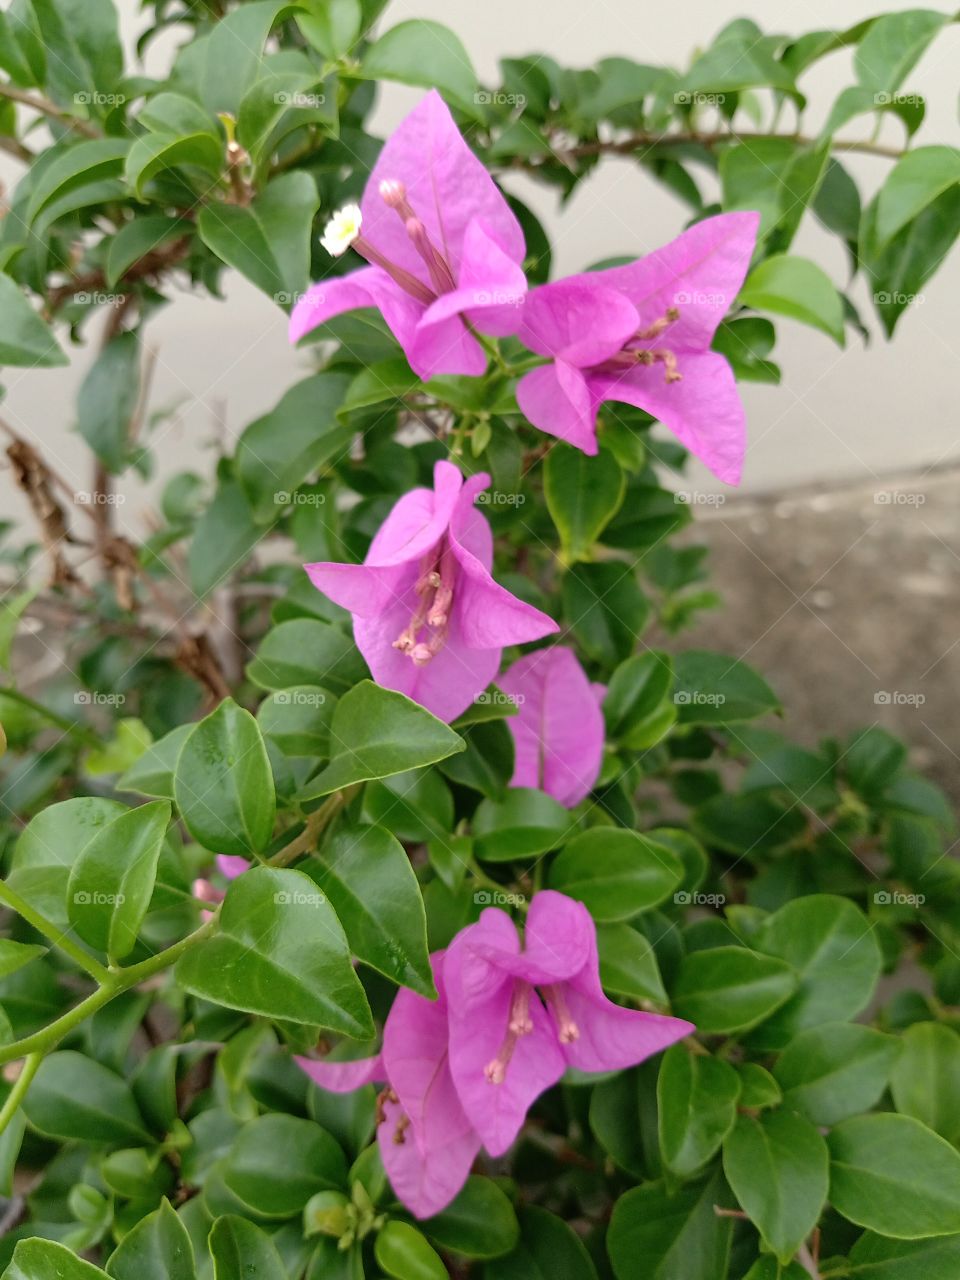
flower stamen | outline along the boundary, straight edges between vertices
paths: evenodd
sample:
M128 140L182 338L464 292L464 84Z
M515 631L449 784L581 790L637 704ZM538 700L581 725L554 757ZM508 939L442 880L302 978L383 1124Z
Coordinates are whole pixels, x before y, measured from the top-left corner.
M423 558L414 588L419 601L408 625L396 640L392 641L393 647L408 655L416 666L426 665L440 652L446 642L456 574L456 562L445 536L433 551ZM425 626L431 627L431 632L423 642L418 637Z
M427 268L433 286L438 294L454 291L456 284L452 270L443 256L430 240L424 225L407 198L405 185L398 179L385 179L379 185L378 192L388 207L394 210L403 221L408 235Z
M542 991L557 1025L559 1038L562 1044L575 1043L579 1038L579 1029L568 1008L562 986L558 984L543 986Z
M507 1034L495 1058L484 1067L484 1076L489 1083L496 1085L502 1084L520 1036L533 1032L533 1025L529 1012L531 993L531 987L525 982L519 981L514 984L509 1013Z

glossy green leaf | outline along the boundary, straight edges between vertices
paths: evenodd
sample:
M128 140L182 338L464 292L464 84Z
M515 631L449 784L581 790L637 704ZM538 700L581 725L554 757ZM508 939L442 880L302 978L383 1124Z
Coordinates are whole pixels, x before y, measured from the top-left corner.
M826 1143L810 1121L788 1110L775 1110L756 1117L742 1114L723 1145L723 1164L725 1175L740 1203L760 1232L766 1244L785 1266L816 1224L824 1205L828 1190L828 1153Z
M116 790L123 792L133 792L162 799L174 799L174 776L178 757L183 745L193 729L193 724L185 724L177 727L149 746L115 783Z
M90 1263L79 1258L70 1249L55 1241L35 1237L19 1240L16 1244L11 1262L3 1273L3 1280L99 1280L103 1280L105 1273Z
M903 228L944 192L960 183L960 149L944 146L928 146L914 149L906 153L891 170L879 192L874 230L878 247L882 248Z
M763 678L746 664L734 658L707 650L687 650L674 657L675 687L673 697L680 723L721 724L749 720L780 709L779 700Z
M174 971L180 985L198 995L231 1008L306 1025L320 1025L360 1039L372 1036L373 1028L366 1000L352 967L347 941L336 915L313 881L298 871L255 867L231 882L221 912L218 932L182 955Z
M301 799L313 799L362 781L383 778L435 762L464 749L463 739L445 724L405 695L365 680L356 685L339 700L331 722L330 735L331 762L318 777L311 780L301 794Z
M800 1032L785 1049L774 1067L774 1074L784 1091L785 1104L805 1115L817 1125L830 1126L858 1113L870 1110L880 1100L900 1051L897 1040L871 1028L848 1023L827 1023Z
M653 1002L657 1005L666 1005L667 999L655 951L648 939L636 929L625 923L612 923L598 926L597 940L601 981L606 991L633 999Z
M149 1141L149 1136L129 1088L121 1077L94 1060L72 1050L54 1052L41 1063L23 1105L29 1123L44 1134L64 1140L75 1140L95 1144L128 1144Z
M893 94L901 85L926 48L948 19L947 14L927 9L908 9L879 16L870 26L856 50L854 62L857 77L861 85L875 93Z
M240 486L228 480L221 483L212 502L197 523L188 553L188 565L190 584L198 597L204 597L228 579L239 569L263 533L262 527L255 521L252 509Z
M322 621L301 618L282 622L270 630L261 643L256 657L248 666L247 673L255 685L268 690L284 690L300 685L317 685L339 695L363 678L366 668L350 637L338 627Z
M625 492L625 477L613 454L604 449L591 458L580 450L561 443L554 446L547 455L544 470L544 495L548 509L560 535L564 554L568 562L590 559L593 546L622 503Z
M614 1207L607 1235L607 1250L617 1280L715 1280L727 1272L732 1221L716 1214L715 1205L723 1202L722 1179L715 1175L706 1182L668 1195L661 1185L652 1183L632 1188L619 1198Z
M794 970L784 961L739 947L725 946L691 953L683 958L672 993L674 1013L695 1023L700 1032L706 1034L726 1034L747 1029L769 1018L796 990L798 981Z
M650 616L650 605L638 584L633 566L613 561L575 565L564 577L562 587L563 606L575 637L587 655L606 664L613 664L628 658L635 648L637 639L645 629Z
M886 1113L862 1115L844 1121L828 1135L831 1162L830 1200L835 1209L848 1220L896 1239L917 1239L960 1232L960 1157L955 1148L912 1117Z
M68 360L51 332L30 304L18 285L7 275L0 273L0 366L53 367L67 364Z
M551 887L583 902L597 921L626 920L659 904L679 886L683 877L683 868L678 858L670 849L636 832L604 827L581 832L568 842L552 864L549 881Z
M918 1276L925 1280L954 1280L960 1266L960 1235L912 1241L895 1240L866 1231L855 1243L849 1254L849 1276L862 1280L915 1280Z
M457 35L446 26L433 21L414 19L399 23L385 32L367 51L362 61L362 73L366 78L393 80L412 85L438 89L475 117L478 113L476 103L477 79L468 55Z
M519 1235L519 1228L514 1208L502 1190L489 1178L470 1176L457 1196L445 1210L421 1223L421 1229L438 1247L464 1257L479 1259L495 1258L511 1251L516 1245Z
M768 311L794 319L818 329L834 339L841 347L845 344L842 300L838 291L820 267L809 259L782 254L766 259L751 272L741 290L739 300L745 305L760 311Z
M487 1264L485 1268L485 1280L597 1280L596 1268L579 1235L566 1221L543 1208L533 1205L519 1210L520 1242L514 1251Z
M216 1219L209 1235L209 1250L213 1260L213 1280L288 1280L288 1274L270 1236L253 1223L241 1217L230 1214Z
M186 1229L168 1201L164 1199L160 1208L142 1218L123 1239L106 1264L106 1272L115 1280L195 1280L196 1270L193 1247Z
M653 649L627 659L616 668L607 688L603 703L604 716L609 736L632 750L642 750L655 744L667 731L677 716L677 707L671 697L674 685L674 672L672 660L668 654Z
M0 978L6 977L15 972L39 955L45 954L46 948L40 945L21 943L4 938L0 940Z
M154 889L158 861L171 815L171 807L168 801L155 801L121 814L95 835L83 848L73 865L67 888L67 912L70 922L84 941L116 960L122 959L133 950Z
M919 1022L907 1028L903 1034L900 1053L892 1067L891 1090L897 1111L917 1119L952 1143L960 1137L960 1035L949 1027L933 1022Z
M487 799L481 802L474 815L473 828L477 856L486 861L508 861L533 857L550 849L559 847L573 829L568 811L545 792L526 788L510 788L502 800Z
M277 1113L263 1115L245 1125L232 1145L223 1168L224 1182L235 1195L258 1214L266 1217L284 1219L299 1213L314 1194L320 1191L343 1189L347 1176L346 1158L338 1143L318 1124L300 1117Z
M664 1165L677 1176L688 1179L712 1157L734 1125L741 1086L737 1073L730 1064L710 1055L691 1053L684 1044L674 1044L662 1057L657 1086L660 1147Z
M400 1280L448 1280L449 1274L441 1259L419 1230L404 1221L391 1220L386 1223L376 1237L374 1251L377 1263L387 1276Z
M192 837L211 851L247 857L263 849L272 836L276 807L273 778L259 726L253 716L228 698L194 728L182 747L177 759L174 788L177 806Z

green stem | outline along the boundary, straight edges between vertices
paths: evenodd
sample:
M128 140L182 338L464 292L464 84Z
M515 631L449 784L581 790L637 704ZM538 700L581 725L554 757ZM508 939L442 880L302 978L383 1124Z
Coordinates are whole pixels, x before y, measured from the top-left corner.
M4 1133L15 1115L44 1056L43 1052L37 1052L29 1055L24 1062L22 1070L14 1083L8 1096L0 1112L0 1136Z
M56 947L62 951L99 983L110 977L109 971L69 937L69 935L35 909L4 881L0 879L0 902L12 909L44 936Z

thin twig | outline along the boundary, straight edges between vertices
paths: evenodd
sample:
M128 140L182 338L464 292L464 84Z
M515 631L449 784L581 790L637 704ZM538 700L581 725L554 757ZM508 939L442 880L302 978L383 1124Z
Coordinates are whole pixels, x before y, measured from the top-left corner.
M759 131L715 131L709 132L685 131L662 133L640 131L622 139L605 141L599 140L577 144L572 147L554 150L543 159L555 158L563 161L605 154L629 155L638 150L659 147L698 145L711 149L718 145L741 142L784 139L798 146L814 146L821 140L806 135ZM852 152L898 160L904 153L903 149L887 146L876 142L838 139L832 141L833 151ZM541 167L536 160L518 156L512 163L515 168Z
M71 115L44 96L19 89L9 84L0 84L0 96L30 108L89 138L97 138L101 136L98 130L87 121Z

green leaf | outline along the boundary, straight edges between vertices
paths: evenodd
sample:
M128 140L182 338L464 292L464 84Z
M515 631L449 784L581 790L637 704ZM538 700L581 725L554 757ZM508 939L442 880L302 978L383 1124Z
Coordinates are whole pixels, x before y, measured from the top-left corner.
M836 1211L852 1222L897 1239L911 1240L960 1232L960 1154L943 1139L911 1117L887 1113L855 1116L833 1129L828 1137L831 1160L830 1200Z
M183 166L200 169L204 174L217 177L225 167L224 144L219 138L206 131L181 134L158 132L150 133L134 141L126 158L124 173L125 180L138 198L143 199L145 185L158 172Z
M136 761L122 774L115 784L115 789L122 792L133 792L162 799L174 800L174 777L177 759L184 743L195 727L191 724L180 725L146 748Z
M873 301L888 338L892 335L901 315L916 302L923 301L922 288L948 253L960 230L960 190L952 186L931 203L880 252L876 252L874 230L879 200L874 198L864 212L859 245L862 265L873 292Z
M502 1190L490 1178L470 1176L457 1196L441 1213L423 1221L421 1226L426 1235L441 1248L467 1258L482 1259L494 1258L510 1252L515 1246L519 1237L519 1228L514 1208Z
M606 991L633 999L653 1002L658 1005L666 1005L667 1000L655 951L648 939L636 929L625 923L614 923L598 926L597 937L601 982Z
M347 1180L346 1158L339 1144L318 1123L295 1116L276 1113L260 1116L243 1127L233 1144L223 1167L223 1178L226 1185L241 1201L262 1216L283 1219L299 1213L315 1193L327 1190L342 1190Z
M441 1259L420 1231L404 1221L391 1220L387 1222L376 1237L374 1251L377 1263L387 1276L393 1277L397 1280L448 1280L449 1274Z
M301 794L301 799L313 799L362 781L383 778L435 762L464 749L463 739L445 724L405 695L364 680L341 697L334 712L330 733L331 762L318 777L309 782Z
M301 685L317 685L338 694L343 693L364 676L366 669L351 639L337 626L311 619L294 619L280 623L269 631L261 643L256 657L247 668L248 677L259 687L270 690L282 690Z
M195 1280L196 1270L193 1247L186 1227L165 1198L159 1209L142 1218L123 1239L106 1264L106 1272L116 1280Z
M116 722L112 736L100 747L90 749L83 758L83 770L92 777L121 773L147 749L152 741L151 730L137 717L126 717Z
M178 59L174 73L175 79L187 82L211 115L229 113L236 117L243 97L262 71L264 45L271 30L280 17L297 9L287 0L256 0L230 12L218 20L207 35L188 44Z
M352 951L358 958L398 984L405 985L432 1000L435 991L427 949L426 922L419 885L405 849L389 830L378 826L359 826L339 830L325 842L307 870L329 898L344 928Z
M797 978L790 966L783 961L739 947L727 946L698 951L683 957L672 994L674 1013L695 1023L699 1032L706 1034L726 1034L747 1029L768 1018L791 997L797 986Z
M248 426L237 443L236 474L257 519L273 523L292 500L292 492L311 475L329 463L338 461L348 453L353 433L338 423L336 412L343 399L349 380L346 374L324 372L302 380L288 390L273 410Z
M18 285L7 275L0 273L0 366L24 366L30 368L63 366L70 363L50 331L32 308Z
M706 1182L669 1195L660 1184L649 1183L629 1190L614 1205L606 1240L608 1253L617 1280L716 1280L727 1273L732 1221L715 1213L715 1205L725 1203L722 1181L717 1174Z
M288 1280L288 1274L272 1239L252 1222L232 1214L218 1218L213 1225L208 1242L213 1261L213 1280Z
M828 1152L826 1143L811 1122L788 1110L775 1110L756 1117L741 1115L723 1146L723 1164L725 1175L740 1203L782 1265L786 1265L817 1222L828 1194Z
M661 1062L657 1086L660 1149L665 1166L680 1178L689 1178L712 1157L734 1125L741 1086L737 1073L730 1064L712 1056L692 1053L682 1044L675 1044L668 1049Z
M782 1048L797 1032L813 1025L852 1018L868 1004L881 970L881 955L878 943L866 916L850 900L828 895L812 895L791 901L765 920L753 942L759 950L786 961L800 977L799 989L775 1016L766 1023L756 1039L766 1047Z
M947 146L926 146L909 151L894 165L879 192L877 201L876 220L873 227L876 248L883 248L901 230L943 193L960 182L960 150Z
M821 330L843 347L845 341L842 298L834 285L820 267L809 259L783 254L765 259L751 272L741 290L739 301L752 308L786 316Z
M874 19L855 52L854 65L859 83L875 93L894 94L928 45L948 20L948 15L931 10L911 9L896 13L886 14Z
M690 102L692 93L742 90L751 87L769 87L796 94L796 87L788 68L773 55L778 42L770 37L763 37L752 22L747 22L744 29L732 23L720 33L711 47L698 57L688 73L681 78L681 85L691 93L675 95L680 104Z
M538 1206L530 1206L519 1210L521 1238L516 1250L486 1266L484 1280L597 1280L597 1273L593 1262L582 1241L573 1228L559 1217Z
M272 835L276 809L273 777L260 729L254 717L227 697L212 713L194 727L178 755L174 785L177 806L192 837L213 852L249 857L265 848Z
M920 1022L906 1028L901 1040L901 1052L893 1067L891 1089L897 1111L920 1121L952 1143L960 1137L960 1035L950 1027L930 1022Z
M254 519L252 510L240 486L232 481L222 481L213 500L197 524L188 554L189 582L198 597L203 597L239 569L264 532Z
M779 1105L783 1096L779 1085L772 1075L764 1068L757 1063L747 1062L737 1067L741 1082L741 1093L739 1104L741 1108L761 1110L767 1107Z
M330 61L335 61L343 55L352 51L353 46L360 36L363 22L363 11L359 0L303 0L302 9L307 10L296 15L297 24L307 41Z
M33 225L44 211L62 197L78 188L121 173L124 159L130 144L128 139L114 137L81 141L71 145L61 144L54 152L48 153L51 158L33 184L24 217L28 225Z
M401 401L420 386L420 382L403 356L396 356L361 369L351 381L339 411L340 416L344 417L353 411L389 401Z
M10 670L11 651L19 622L24 612L38 593L39 587L32 587L18 593L7 593L0 601L0 667L6 670Z
M653 745L662 738L677 717L676 707L671 698L674 685L674 671L671 657L662 651L648 650L641 654L634 655L618 666L610 680L603 702L603 711L609 738L620 740L628 750L643 750Z
M333 695L317 686L303 685L273 693L258 707L257 720L264 735L278 746L288 756L302 756L326 759L330 752L330 726L337 700Z
M548 509L561 538L564 557L567 563L591 559L592 548L606 526L620 508L625 495L625 477L615 457L607 450L601 450L594 458L565 444L556 444L548 453L544 468L544 495Z
M357 1039L369 1038L374 1032L364 992L352 968L347 941L337 917L313 882L299 871L254 867L230 883L220 915L219 932L184 953L176 965L176 977L181 986L197 995L232 1008L302 1024L324 1026Z
M425 20L408 20L400 23L386 31L367 51L363 59L361 71L366 78L374 80L386 79L416 86L435 88L472 116L480 118L477 103L477 77L461 40L448 27L436 22Z
M4 938L0 940L0 978L4 978L17 971L37 956L46 953L46 948L40 945L21 943Z
M168 244L175 239L192 234L192 225L188 220L165 215L146 215L137 217L123 225L117 233L109 239L105 272L107 285L112 288L130 267L152 252Z
M220 203L203 205L197 220L198 234L209 249L225 262L237 270L281 306L290 310L309 283L310 239L313 220L319 204L319 195L313 178L304 169L276 177L247 207Z
M687 650L675 656L675 689L673 697L680 723L699 724L722 724L749 720L780 709L779 700L763 679L748 665L734 658L710 651L700 650Z
M526 788L510 788L502 800L486 799L477 807L473 822L477 856L486 861L507 861L532 857L561 845L572 829L570 815L557 801L544 792Z
M915 1280L919 1276L925 1280L954 1280L960 1266L960 1235L915 1241L894 1240L866 1231L856 1242L850 1252L848 1275L863 1280Z
M661 903L679 886L683 877L683 866L672 850L634 831L602 827L598 827L580 833L568 842L551 866L549 878L550 887L583 902L596 920L602 922L626 920Z
M784 1091L785 1104L807 1116L816 1125L829 1126L872 1108L881 1097L900 1051L897 1039L868 1027L840 1022L812 1027L796 1036L785 1049L774 1068L774 1075Z
M67 911L69 920L84 941L116 960L122 959L133 950L154 889L158 861L171 813L169 801L154 801L120 815L95 835L83 848L73 865L67 889Z
M103 1280L105 1273L90 1263L79 1258L67 1247L55 1241L32 1237L17 1241L10 1264L3 1272L3 1280L99 1280Z
M627 658L632 652L650 617L650 605L637 583L635 570L632 565L609 561L574 566L564 577L562 587L563 608L576 638L588 656L610 666Z
M29 1123L43 1134L68 1141L73 1140L94 1144L140 1144L150 1139L139 1110L125 1081L100 1063L78 1052L70 1050L54 1052L41 1063L23 1105Z

